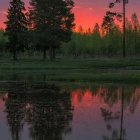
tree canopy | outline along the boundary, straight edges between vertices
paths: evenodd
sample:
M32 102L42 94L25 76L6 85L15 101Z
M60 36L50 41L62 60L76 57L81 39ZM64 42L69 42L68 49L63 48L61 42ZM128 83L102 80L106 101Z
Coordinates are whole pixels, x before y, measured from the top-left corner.
M39 48L38 49L42 50L44 55L44 60L46 57L46 50L50 49L50 57L52 60L54 50L61 45L62 42L66 42L70 40L71 39L72 31L72 30L74 26L74 15L72 11L72 9L74 6L74 2L71 0L31 0L30 3L31 6L29 12L29 21L31 29L34 33L36 39L37 38L35 43L36 43Z
M8 10L7 21L5 22L6 26L6 34L8 37L9 43L8 47L11 52L12 50L13 55L13 59L16 60L17 60L17 53L20 51L24 50L24 49L26 46L26 42L24 38L25 36L26 31L27 33L27 22L26 17L24 12L25 12L24 2L23 2L20 0L13 0L10 2L10 6Z

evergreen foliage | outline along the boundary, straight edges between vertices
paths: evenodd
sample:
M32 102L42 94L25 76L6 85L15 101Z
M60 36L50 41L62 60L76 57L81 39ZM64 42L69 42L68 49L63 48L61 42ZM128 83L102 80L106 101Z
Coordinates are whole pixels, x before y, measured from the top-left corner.
M25 50L32 53L36 52L40 52L43 54L43 58L46 59L47 57L47 50L51 60L55 58L56 49L59 55L67 55L75 57L75 58L80 57L120 57L123 52L123 46L122 42L123 36L123 31L121 25L117 25L115 19L121 21L122 17L119 13L107 12L100 26L97 22L92 29L90 28L85 31L81 25L76 32L73 30L74 26L74 15L72 9L74 6L74 2L71 0L30 0L30 7L27 13L25 9L24 4L21 0L12 0L9 7L8 12L5 31L0 30L0 51L1 55L7 49L13 54L13 59L17 60L18 53ZM126 53L128 57L133 56L137 57L140 53L140 28L139 19L136 13L132 13L131 19L125 19L126 25ZM110 8L114 7L113 3L110 3Z
M50 52L50 59L56 58L55 57L55 49L60 47L58 46L60 46L62 42L67 42L71 39L72 31L72 30L74 26L74 14L72 13L72 9L74 6L74 2L71 0L31 0L30 3L31 7L29 11L29 21L31 29L33 32L35 39L35 44L37 47L37 49L43 51L43 56L45 60L46 58L46 50L49 50Z
M13 59L16 60L17 60L17 58L18 52L23 51L27 44L26 40L27 30L27 22L26 17L24 12L25 12L24 2L23 2L20 0L13 0L10 2L10 6L8 10L7 21L5 22L6 26L6 34L8 37L9 42L8 47L8 48L13 54Z

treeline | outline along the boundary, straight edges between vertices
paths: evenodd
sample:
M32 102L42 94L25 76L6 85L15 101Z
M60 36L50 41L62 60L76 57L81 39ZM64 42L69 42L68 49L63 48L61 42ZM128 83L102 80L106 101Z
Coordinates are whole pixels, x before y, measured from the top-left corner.
M73 33L72 38L72 40L68 43L64 43L62 46L61 50L64 54L68 55L72 55L75 57L81 56L100 57L122 57L123 49L122 43L123 31L122 33L121 23L119 23L120 25L117 25L116 22L109 23L105 21L106 19L105 17L103 21L103 22L100 27L98 23L97 22L93 29L89 28L89 29L85 31L82 26L79 27L78 32ZM136 14L134 13L131 18L130 20L126 19L126 55L129 56L139 56L140 54L140 26L138 18Z
M123 48L122 44L123 32L122 25L121 21L118 26L115 21L114 16L107 12L109 14L106 14L101 25L100 26L97 22L92 30L91 28L85 31L81 25L78 30L74 31L75 24L74 23L74 15L72 11L75 3L71 0L30 0L30 7L26 11L24 4L21 0L12 0L10 3L10 7L8 10L7 21L5 22L6 26L6 30L0 30L0 55L5 54L5 52L11 52L13 55L13 59L17 61L19 53L26 52L30 55L34 53L42 54L44 60L48 57L52 60L55 59L55 55L56 51L59 55L64 55L76 57L121 57L123 53ZM126 56L139 56L140 52L140 28L139 19L136 13L132 14L132 15L130 20L126 19Z

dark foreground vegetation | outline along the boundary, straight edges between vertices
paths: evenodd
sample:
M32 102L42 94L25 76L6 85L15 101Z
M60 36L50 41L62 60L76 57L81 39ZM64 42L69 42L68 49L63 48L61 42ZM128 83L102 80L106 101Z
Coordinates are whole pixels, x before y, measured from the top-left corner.
M40 60L41 59L31 60L23 59L16 62L8 60L10 59L0 61L1 65L0 66L0 81L39 81L66 82L71 82L75 83L79 82L84 83L108 82L135 83L140 83L140 60L138 59L85 59L79 59L77 60L64 58L66 59L58 59L55 61L50 61L48 62Z

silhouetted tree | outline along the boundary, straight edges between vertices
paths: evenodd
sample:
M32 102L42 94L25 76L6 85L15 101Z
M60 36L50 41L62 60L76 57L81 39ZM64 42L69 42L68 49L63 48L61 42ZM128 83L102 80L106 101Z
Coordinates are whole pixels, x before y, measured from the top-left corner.
M98 54L102 51L100 51L101 45L101 40L100 27L98 23L96 23L94 27L92 32L93 42L93 47L92 52L94 52L94 55L100 55Z
M93 33L99 34L100 36L100 27L98 23L96 23L93 30Z
M140 27L138 18L136 13L132 14L131 18L133 30L134 30L134 42L135 54L137 51L137 47L136 49L137 45L137 38L139 27Z
M22 129L25 123L29 126L29 132L31 139L42 140L47 140L45 139L54 140L62 140L63 134L66 134L71 132L71 128L70 123L72 121L73 115L73 109L71 101L71 93L54 85L49 85L45 83L36 83L32 84L24 83L12 83L4 85L8 88L6 89L8 94L3 98L5 102L5 111L7 119L8 125L10 129L12 140L19 140Z
M128 0L114 0L114 2L112 2L109 4L109 8L113 8L114 7L116 3L121 3L122 1L123 5L123 12L121 13L115 12L113 13L115 17L119 20L121 20L122 16L123 18L123 56L125 59L126 55L126 49L125 51L126 47L125 49L126 45L126 25L125 27L126 23L125 25L126 13L126 4L128 4Z
M82 26L81 25L79 26L77 31L79 32L77 33L84 33L84 30Z
M114 16L115 14L116 13L106 12L106 15L104 16L102 26L105 32L105 34L107 34L111 33L111 32L113 29L115 25L114 21L115 22Z
M115 13L107 12L106 13L106 14L103 20L102 27L104 29L105 37L108 38L106 39L110 41L108 42L106 48L107 46L107 50L105 51L107 51L107 55L110 57L112 54L112 45L115 45L110 43L112 42L109 40L113 39L111 38L113 35L114 34L115 22L114 16L117 15Z
M26 46L26 42L25 35L27 32L27 24L26 17L24 13L25 9L24 4L21 0L13 0L10 2L10 6L8 10L7 21L5 22L6 26L6 34L8 37L9 42L8 47L8 48L13 54L13 59L16 60L17 60L17 55L19 51L23 51Z
M35 34L36 42L37 46L43 51L43 56L45 60L46 58L46 50L49 50L50 54L50 59L56 58L55 57L55 50L60 46L62 42L66 42L70 40L71 39L72 31L72 30L74 26L74 14L72 13L72 9L74 6L74 2L71 0L31 0L30 3L31 7L29 11L30 22L33 28Z
M8 42L7 36L4 35L5 32L3 32L5 31L0 29L0 57L2 55L5 50L6 45Z
M20 134L23 128L24 123L25 111L24 113L25 109L25 98L22 98L24 97L15 92L13 92L15 93L11 92L8 94L8 98L5 101L5 105L6 109L5 110L8 124L10 129L12 140L20 140Z

